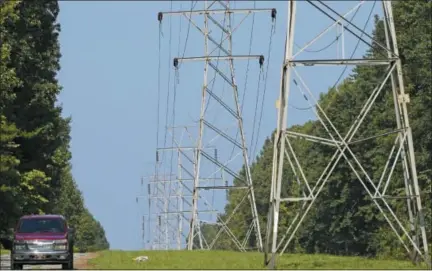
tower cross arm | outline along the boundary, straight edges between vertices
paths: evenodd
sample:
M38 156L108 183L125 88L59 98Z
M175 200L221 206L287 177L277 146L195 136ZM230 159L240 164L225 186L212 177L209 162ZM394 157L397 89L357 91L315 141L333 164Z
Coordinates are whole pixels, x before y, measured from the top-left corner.
M382 65L386 66L390 64L395 61L396 61L396 58L378 59L368 59L365 58L361 59L327 59L305 60L289 60L285 61L285 65L292 64L290 65L297 66L302 66L333 65L369 65L367 66L376 65Z
M182 57L174 58L174 66L177 66L179 62L196 61L203 61L222 60L240 60L255 59L264 60L264 56L262 55L236 55L222 56L218 56L214 55L216 56L207 56L187 57Z
M199 15L210 14L226 14L241 13L245 14L263 12L274 12L275 8L257 8L255 9L211 9L204 10L206 9L200 10L189 10L173 11L159 12L159 14L166 15L182 15L186 13L191 14Z

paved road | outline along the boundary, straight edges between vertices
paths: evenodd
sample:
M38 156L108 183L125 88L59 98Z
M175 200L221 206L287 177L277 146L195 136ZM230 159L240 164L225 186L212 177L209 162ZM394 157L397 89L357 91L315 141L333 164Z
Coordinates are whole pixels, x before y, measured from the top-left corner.
M6 254L8 255L0 255L0 270L10 270L10 255ZM28 265L23 268L24 269L42 269L47 270L45 269L57 270L61 269L61 265L40 265L30 266ZM74 259L75 261L80 258L86 256L86 254L84 253L75 253L74 255Z

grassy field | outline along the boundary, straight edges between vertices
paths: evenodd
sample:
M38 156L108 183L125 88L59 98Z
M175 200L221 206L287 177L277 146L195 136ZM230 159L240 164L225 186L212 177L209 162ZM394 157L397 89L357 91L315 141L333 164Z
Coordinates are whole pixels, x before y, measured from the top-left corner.
M139 251L135 252L117 251L105 251L100 253L98 257L90 260L89 264L91 268L100 269L264 269L263 262L263 254L257 253L246 253L222 251ZM323 255L289 254L279 258L278 263L278 269L426 269L426 267L417 267L406 261L365 259L360 257L350 257ZM148 261L138 263L134 261L134 258L139 256L148 256Z

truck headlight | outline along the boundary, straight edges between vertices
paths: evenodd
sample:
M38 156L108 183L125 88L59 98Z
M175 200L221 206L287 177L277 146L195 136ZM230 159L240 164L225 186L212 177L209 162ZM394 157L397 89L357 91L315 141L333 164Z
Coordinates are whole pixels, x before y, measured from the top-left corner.
M61 240L56 240L54 243L54 250L60 250L62 251L67 250L68 244L67 245L67 240L65 239Z
M15 240L14 243L14 250L17 251L21 251L26 250L26 242L24 241L19 240Z

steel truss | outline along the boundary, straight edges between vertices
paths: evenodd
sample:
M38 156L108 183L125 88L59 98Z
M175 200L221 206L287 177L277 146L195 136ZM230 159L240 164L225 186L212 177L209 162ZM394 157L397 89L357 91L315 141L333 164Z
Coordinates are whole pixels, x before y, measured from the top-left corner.
M261 55L232 55L232 36L237 29L250 14L260 12L269 12L274 20L276 13L276 9L230 9L230 1L204 1L204 10L189 11L161 12L157 15L160 22L165 15L183 15L190 24L204 36L204 56L198 57L179 57L172 60L177 70L180 63L190 61L201 61L205 62L204 73L204 79L202 91L198 138L194 154L194 167L192 175L193 181L192 213L190 221L187 245L188 250L195 249L194 239L199 231L200 219L198 212L198 202L204 200L200 196L199 191L221 189L227 190L236 189L242 189L247 192L241 203L248 197L253 219L253 223L247 234L248 238L255 232L257 246L262 252L262 241L252 181L240 107L238 99L238 92L234 69L234 60L257 59L262 67L265 58ZM233 146L240 150L245 170L245 178L240 177L236 172L229 167L230 160L224 163L213 158L204 150L204 129L214 132L221 138L225 139ZM230 136L220 128L210 122L206 116L206 102L210 97L219 103L234 119L237 123L237 130L240 135L240 141ZM216 165L219 170L242 182L242 184L238 185L202 186L201 168L202 157L212 164ZM204 246L202 236L198 234L200 238L199 248L212 249L223 231L227 233L240 251L245 251L245 241L240 242L237 237L227 226L228 222L238 209L238 205L225 221L218 215L217 225L221 226L213 241ZM232 88L234 108L216 94L210 86L211 82L207 79L209 67ZM220 43L212 36L211 25L225 34ZM221 61L229 65L230 72L226 73L215 65L214 61ZM239 24L233 28L232 15L245 14ZM204 26L200 26L192 19L192 15L200 15L204 17ZM219 13L227 22L227 27L220 23L216 17ZM216 56L211 54L218 49L223 55ZM210 52L209 42L217 47ZM212 7L220 5L219 9ZM226 41L229 46L223 46Z
M399 55L391 3L390 1L381 1L383 10L386 44L382 44L375 40L356 25L346 19L347 15L351 13L364 3L362 1L345 15L340 14L322 1L306 1L333 21L332 25L294 54L293 49L295 42L294 32L296 19L296 1L290 0L288 4L288 22L285 52L285 60L282 70L281 88L278 103L278 120L277 129L274 139L274 147L270 205L268 216L265 250L265 263L270 268L275 268L276 252L282 254L293 240L294 236L342 157L344 158L353 172L394 232L403 246L410 255L416 254L425 260L430 268L430 263L424 217L416 168L411 127L409 122L408 111L409 96L405 91L401 62ZM327 115L312 92L298 72L296 66L307 66L326 65L381 65L386 68L382 81L374 88L366 102L345 136L341 134ZM385 51L386 58L380 59L349 59L345 58L337 59L303 60L295 59L298 55L317 40L326 32L337 25L342 25L344 31L351 33L365 43L371 45L361 37L366 36L372 39L373 45ZM353 139L389 79L392 89L397 127L391 132L358 140ZM374 182L368 173L353 152L351 146L358 142L387 135L394 132L398 135L378 183ZM288 116L287 112L288 102L292 96L291 87L291 80L295 83L308 102L310 107L325 130L329 134L330 138L319 137L295 132L287 131ZM312 188L306 177L305 170L300 164L294 149L296 142L293 138L298 138L327 145L333 146L336 150L330 161ZM392 209L387 200L391 196L387 194L398 159L402 160L405 188L409 222L409 230ZM278 239L279 210L281 202L300 202L301 206L282 238ZM302 196L281 198L281 192L288 188L282 189L283 167L286 160L289 164L291 172L297 179L298 184L303 186ZM421 232L419 237L416 232Z
M179 197L175 195L167 195L167 185L172 182L169 175L165 174L165 175L158 174L158 175L147 176L146 178L142 178L141 183L142 187L147 182L147 195L141 195L137 196L137 203L140 198L148 199L148 213L143 218L147 217L148 228L150 237L147 241L150 249L155 250L166 250L170 249L170 234L175 226L172 221L171 214L168 210L169 205L168 205L170 197ZM143 221L143 238L145 234L145 222ZM147 181L143 180L147 178Z
M172 136L173 147L165 147L157 148L156 154L157 172L163 171L159 159L161 153L168 152L176 153L177 157L177 173L159 174L148 177L147 188L147 195L141 195L136 198L148 198L148 211L147 215L148 229L152 231L149 242L152 250L180 250L186 247L185 241L187 237L185 231L188 227L187 221L190 221L192 202L192 188L191 183L194 179L190 168L185 161L193 164L193 154L196 147L189 143L187 147L182 145L186 134L192 143L193 141L192 135L189 131L191 127L187 126L180 126L176 127L168 127L167 130ZM211 209L210 203L205 200L205 204L206 208L198 210L198 213L213 214L218 211ZM221 179L216 177L200 179L204 182L215 182ZM179 129L182 131L179 139L174 138L175 134L173 131ZM210 146L204 149L212 150L217 154L216 148ZM198 229L197 234L202 241L202 235ZM143 223L143 235L145 230L144 221ZM143 179L141 184L144 185Z
M170 212L177 215L177 221L178 227L176 228L177 238L177 249L184 249L186 245L187 234L185 233L189 227L188 222L190 221L192 212L193 183L194 179L193 173L193 167L195 159L196 148L195 144L196 141L190 131L193 126L178 126L169 128L172 134L174 146L157 149L157 153L166 152L177 152L177 173L174 182L177 195L181 198L176 202L172 202L169 207ZM196 212L203 214L211 214L212 217L218 211L213 207L214 203L214 199L209 202L206 198L199 195L200 199L202 199L204 203L205 208L201 208ZM222 178L215 177L214 175L199 179L205 183L212 183L215 187L216 183L221 182ZM208 245L201 231L198 224L196 236L199 238L199 243L202 249L204 244ZM217 148L210 146L203 148L214 153L214 159L217 159ZM175 134L173 131L178 129L183 130L179 139L174 138ZM185 135L189 140L188 144L183 143Z

